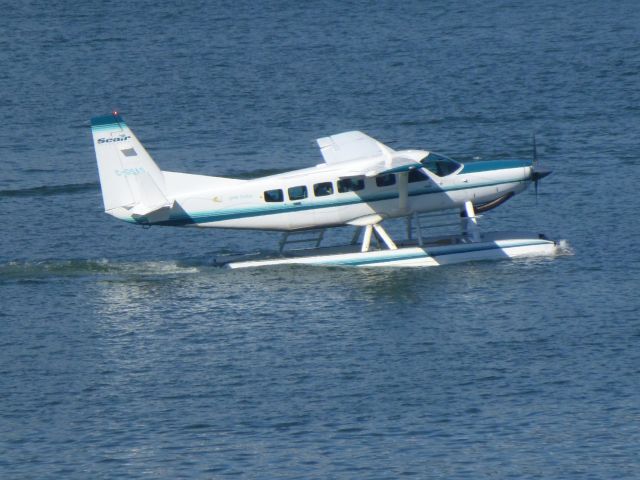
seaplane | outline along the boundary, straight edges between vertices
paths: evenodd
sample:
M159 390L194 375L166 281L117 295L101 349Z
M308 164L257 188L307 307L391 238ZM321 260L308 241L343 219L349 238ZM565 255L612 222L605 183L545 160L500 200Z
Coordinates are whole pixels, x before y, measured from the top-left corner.
M324 162L311 167L248 180L183 173L161 170L119 114L115 112L90 120L105 212L120 220L142 226L183 226L275 231L283 233L277 252L216 260L217 264L230 268L240 268L287 264L372 267L431 266L479 260L555 255L561 243L540 234L505 232L482 232L479 226L479 215L501 205L533 183L537 191L537 182L552 172L538 165L534 137L534 158L530 160L493 160L462 163L435 152L411 149L395 150L360 131L350 131L316 139ZM454 211L456 230L453 234L430 236L424 233L424 217L445 211ZM345 226L355 227L352 240L341 245L321 246L325 230ZM406 218L407 238L394 241L382 224L388 219ZM286 248L290 243L313 241L311 248ZM296 237L311 233L312 239Z

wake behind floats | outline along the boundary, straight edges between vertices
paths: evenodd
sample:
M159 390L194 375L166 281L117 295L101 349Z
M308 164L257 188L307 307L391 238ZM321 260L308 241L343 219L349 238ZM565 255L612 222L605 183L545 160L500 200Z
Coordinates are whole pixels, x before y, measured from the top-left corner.
M159 168L118 113L93 118L91 122L105 212L121 220L140 225L189 226L278 231L283 232L279 255L270 257L258 256L220 262L230 268L236 268L283 264L371 266L428 266L476 260L551 255L557 252L559 244L541 235L512 233L484 233L480 231L477 214L495 208L552 172L538 167L536 161L508 160L482 161L465 164L432 152L421 150L394 150L359 131L346 132L316 140L325 162L313 167L250 180L242 180L164 171ZM459 231L452 235L426 238L422 231L425 215L453 209L460 212ZM348 225L357 227L351 244L335 247L319 247L325 229ZM381 225L384 219L407 218L407 239L396 244ZM314 249L285 250L286 244L296 242L289 235L317 231Z

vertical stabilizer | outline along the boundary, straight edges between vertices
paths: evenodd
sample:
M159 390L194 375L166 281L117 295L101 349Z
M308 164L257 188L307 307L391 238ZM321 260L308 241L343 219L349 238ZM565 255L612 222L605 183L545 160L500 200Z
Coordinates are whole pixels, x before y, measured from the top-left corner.
M121 207L131 208L134 214L144 215L164 207L170 207L170 202L167 198L163 174L139 141L125 123L120 115L114 113L110 115L96 117L91 120L91 125L98 166L105 212Z

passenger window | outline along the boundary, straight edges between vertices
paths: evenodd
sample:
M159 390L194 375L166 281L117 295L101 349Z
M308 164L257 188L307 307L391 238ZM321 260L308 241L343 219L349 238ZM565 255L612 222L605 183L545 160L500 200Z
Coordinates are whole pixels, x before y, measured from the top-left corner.
M292 187L288 188L288 196L290 200L299 200L304 199L308 197L308 193L307 188L306 186L294 186L296 187Z
M387 174L383 175L380 175L376 177L376 184L378 187L382 187L394 185L396 183L396 179L394 174Z
M413 169L409 171L408 178L408 183L412 183L425 181L429 179L429 177L420 169Z
M364 179L345 178L347 179L338 180L337 184L338 192L343 193L347 192L358 191L364 189Z
M322 182L324 183L319 183L314 185L314 193L316 197L325 196L333 194L333 186L331 182Z
M283 192L280 188L275 190L264 191L264 198L265 202L283 202L284 200Z

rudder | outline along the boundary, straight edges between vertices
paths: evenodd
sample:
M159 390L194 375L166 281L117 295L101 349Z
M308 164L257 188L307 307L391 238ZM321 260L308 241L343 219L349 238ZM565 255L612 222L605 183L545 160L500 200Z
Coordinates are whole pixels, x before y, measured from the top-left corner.
M171 206L166 194L164 177L162 172L126 124L120 115L114 112L113 114L92 118L91 126L98 166L104 207L106 212L120 207L131 208L133 214L143 215L161 208Z

